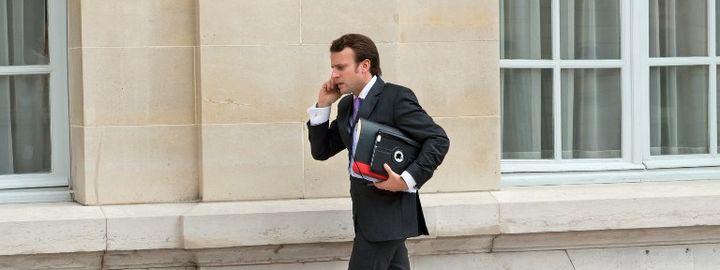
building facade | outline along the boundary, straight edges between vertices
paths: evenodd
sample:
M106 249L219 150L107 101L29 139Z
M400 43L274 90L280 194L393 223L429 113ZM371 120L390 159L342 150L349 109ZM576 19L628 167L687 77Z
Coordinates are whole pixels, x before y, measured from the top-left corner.
M0 2L1 43L0 60L0 209L0 269L346 269L353 233L345 154L324 162L314 161L309 154L305 109L316 101L318 88L329 77L329 42L345 33L358 32L373 38L379 48L384 80L412 88L424 108L447 132L451 142L449 153L431 181L420 191L431 235L407 241L413 269L718 269L720 262L720 179L718 84L720 6L713 0L456 0L392 1L245 0L9 0Z

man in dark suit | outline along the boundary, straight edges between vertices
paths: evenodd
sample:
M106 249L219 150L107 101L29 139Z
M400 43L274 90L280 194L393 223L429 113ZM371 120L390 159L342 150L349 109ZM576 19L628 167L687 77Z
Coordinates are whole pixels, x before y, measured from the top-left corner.
M422 147L415 161L403 172L394 172L385 164L385 169L389 175L387 180L381 181L358 174L350 168L350 190L353 206L353 220L356 234L348 269L410 269L405 240L410 237L428 234L419 197L417 192L431 177L434 171L441 163L449 149L449 140L445 132L422 108L411 90L402 86L384 82L380 77L381 73L378 51L374 43L368 37L357 34L346 34L334 41L330 47L332 75L330 79L321 86L316 104L308 109L310 117L308 125L312 156L317 160L325 160L347 148L351 165L356 142L352 133L358 118L362 118L398 128L407 136L421 143ZM330 123L330 105L339 100L337 118Z

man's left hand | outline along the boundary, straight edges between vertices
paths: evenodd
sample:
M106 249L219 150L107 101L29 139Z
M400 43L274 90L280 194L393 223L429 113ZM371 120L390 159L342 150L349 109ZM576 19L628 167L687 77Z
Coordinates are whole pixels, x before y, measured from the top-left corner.
M373 184L377 188L393 192L398 192L407 191L408 187L404 179L398 174L392 171L389 165L384 164L384 168L388 174L388 179L384 181Z

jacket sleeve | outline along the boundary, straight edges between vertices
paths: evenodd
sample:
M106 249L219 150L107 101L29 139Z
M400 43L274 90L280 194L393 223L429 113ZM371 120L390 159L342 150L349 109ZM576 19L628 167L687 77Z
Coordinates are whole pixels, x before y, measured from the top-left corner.
M316 160L326 160L339 152L345 148L341 140L336 120L334 120L329 125L329 120L323 123L315 126L310 125L309 121L306 123L308 128L308 133L311 149L311 155Z
M449 139L442 127L436 124L433 120L419 104L417 99L413 92L409 89L402 87L397 94L395 102L394 120L397 128L411 138L421 143L422 147L415 161L409 165L406 171L411 174L416 182L416 188L419 189L431 178L435 170L442 162L449 148Z

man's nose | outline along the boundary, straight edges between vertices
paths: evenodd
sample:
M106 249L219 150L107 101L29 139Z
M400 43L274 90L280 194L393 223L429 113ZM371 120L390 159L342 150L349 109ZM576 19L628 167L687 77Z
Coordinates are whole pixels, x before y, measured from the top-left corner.
M334 70L333 69L331 77L332 76L334 78L339 78L339 72L338 72Z

